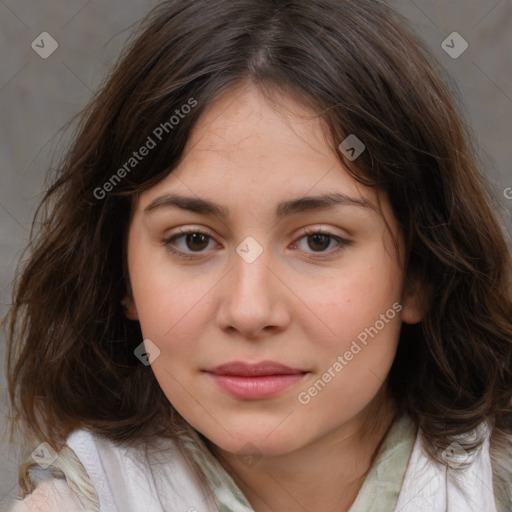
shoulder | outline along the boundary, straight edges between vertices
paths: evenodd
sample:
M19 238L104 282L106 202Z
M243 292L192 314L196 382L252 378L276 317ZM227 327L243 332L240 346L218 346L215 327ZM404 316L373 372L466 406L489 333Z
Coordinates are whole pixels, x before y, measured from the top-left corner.
M177 440L158 436L136 444L113 441L88 430L76 430L68 436L66 443L86 472L89 481L80 480L80 496L85 496L83 483L90 483L96 494L101 511L130 510L150 510L155 511L189 509L193 505L199 510L204 509L204 500L205 490L200 479L192 466L189 454L183 452L183 446Z
M154 439L134 445L127 443L114 441L89 430L82 429L71 432L66 441L66 445L81 463L93 481L103 481L113 475L128 476L132 477L136 474L146 476L148 467L152 460L152 456L164 454L164 460L172 462L179 458L180 452L176 441L169 439Z
M64 446L46 467L39 467L35 465L30 468L29 477L35 489L21 500L17 500L9 512L48 511L68 511L99 510L100 501L96 486L102 482L101 464L91 465L91 460L97 462L101 459L97 456L100 452L114 449L114 445L85 430L76 430L69 435ZM109 505L114 505L107 495L102 501ZM91 472L98 473L94 483L91 478Z
M399 503L405 512L422 508L433 510L482 510L496 512L511 510L509 506L510 502L509 472L511 465L502 443L496 445L493 441L495 436L489 424L483 423L472 433L461 437L460 444L455 442L446 448L441 457L445 461L442 465L431 459L425 448L424 439L421 430L418 431L416 439L403 482ZM479 448L470 454L465 451L461 444L477 435L482 442Z
M86 512L84 508L75 494L67 484L65 480L59 479L50 479L40 483L32 493L28 495L23 499L16 502L13 507L9 509L9 512L53 512L57 511L76 512Z

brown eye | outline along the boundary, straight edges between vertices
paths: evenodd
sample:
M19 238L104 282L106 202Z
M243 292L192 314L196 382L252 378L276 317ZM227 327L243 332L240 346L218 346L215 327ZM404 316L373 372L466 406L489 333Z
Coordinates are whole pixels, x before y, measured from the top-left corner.
M162 244L171 252L184 259L193 259L196 255L199 256L205 252L212 237L207 234L197 230L181 230L180 234L173 235L162 240ZM176 242L179 240L184 240L181 245Z
M208 243L214 239L209 235L196 229L182 230L180 234L176 234L162 240L162 243L170 252L183 259L194 259L201 258L208 253ZM307 248L300 249L317 257L330 257L347 246L352 242L330 233L317 230L318 231L305 231L303 236L298 240L301 241L307 239ZM334 249L328 250L333 240L338 244ZM293 248L297 247L300 243L294 243ZM179 240L183 240L182 242L178 243Z
M322 251L328 248L332 237L329 235L321 233L316 233L308 236L308 246L312 249L316 251Z
M331 233L318 230L311 230L309 231L305 230L304 235L293 246L300 246L300 242L305 238L307 241L307 248L298 248L310 253L319 253L319 256L330 256L349 245L351 242ZM332 241L335 241L338 246L333 249L328 251Z
M209 236L198 232L184 235L185 237L185 243L187 247L193 251L200 251L206 248L208 244Z

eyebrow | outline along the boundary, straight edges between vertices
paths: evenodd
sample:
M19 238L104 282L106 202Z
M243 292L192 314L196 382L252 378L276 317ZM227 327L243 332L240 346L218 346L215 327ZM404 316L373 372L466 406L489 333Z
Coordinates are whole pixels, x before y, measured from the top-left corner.
M363 198L353 198L341 193L331 193L314 196L308 196L296 198L279 203L276 209L276 217L281 218L288 217L295 214L319 210L330 209L341 206L353 206L378 211L375 205ZM222 219L229 218L229 209L209 200L196 197L190 197L174 194L165 194L152 201L144 210L146 214L159 209L176 207L180 209L206 215L214 215Z

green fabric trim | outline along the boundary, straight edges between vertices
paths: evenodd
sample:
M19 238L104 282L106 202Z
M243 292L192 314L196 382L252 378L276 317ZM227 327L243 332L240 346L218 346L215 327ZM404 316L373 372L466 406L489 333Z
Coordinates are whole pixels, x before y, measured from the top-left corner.
M219 512L254 512L254 511L247 499L232 478L200 438L196 434L187 445L187 449L202 469L211 491Z
M374 463L367 476L349 512L389 512L395 509L403 480L415 439L415 429L408 415L404 414L394 422L382 444Z

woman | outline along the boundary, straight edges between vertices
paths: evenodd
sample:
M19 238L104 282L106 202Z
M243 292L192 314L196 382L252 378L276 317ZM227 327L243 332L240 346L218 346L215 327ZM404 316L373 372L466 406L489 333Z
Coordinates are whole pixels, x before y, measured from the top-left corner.
M510 467L512 326L510 254L462 122L448 90L422 47L381 1L166 1L153 11L105 85L83 114L83 121L57 178L43 200L42 225L20 277L10 313L9 387L14 409L37 450L33 457L52 478L35 486L26 463L19 472L23 501L13 510L212 510L253 511L321 509L329 511L510 510L512 500Z

